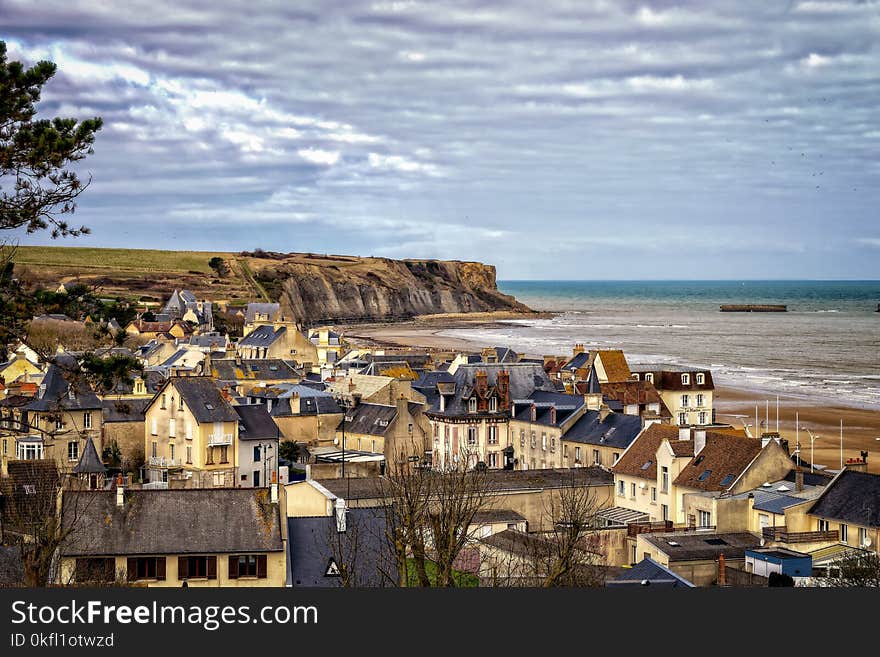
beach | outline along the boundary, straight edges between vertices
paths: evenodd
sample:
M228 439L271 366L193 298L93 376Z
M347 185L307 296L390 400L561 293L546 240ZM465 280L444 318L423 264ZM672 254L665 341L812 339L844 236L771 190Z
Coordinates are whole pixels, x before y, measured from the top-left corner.
M810 461L810 430L814 434L813 449L815 463L836 470L840 465L840 423L843 419L843 460L860 457L860 451L869 451L868 471L880 473L880 417L879 411L840 403L829 403L803 396L779 393L779 431L789 442L793 451L799 437L802 458ZM451 330L503 327L505 321L517 318L510 313L483 313L476 315L440 315L421 317L407 323L378 323L341 327L347 340L363 346L423 349L438 352L477 351L484 347L502 345L476 341L445 333ZM743 421L749 424L749 430L753 431L756 403L759 411L759 432L776 430L776 394L725 385L716 386L714 397L716 420L742 429ZM795 413L803 430L795 432ZM766 422L767 401L769 404L769 427ZM524 353L529 357L540 357L544 354Z

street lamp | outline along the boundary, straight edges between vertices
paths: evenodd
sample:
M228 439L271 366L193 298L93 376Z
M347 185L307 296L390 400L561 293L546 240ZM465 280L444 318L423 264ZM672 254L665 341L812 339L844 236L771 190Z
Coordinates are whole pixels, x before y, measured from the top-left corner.
M811 465L810 472L812 473L814 470L814 441L821 436L817 434L814 435L810 429L806 427L798 427L804 429L808 433L810 437L811 453Z

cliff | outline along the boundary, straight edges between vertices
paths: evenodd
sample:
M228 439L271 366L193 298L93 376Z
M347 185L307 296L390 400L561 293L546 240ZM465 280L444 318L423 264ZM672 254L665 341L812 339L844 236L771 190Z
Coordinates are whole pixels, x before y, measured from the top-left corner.
M278 300L298 320L310 324L337 321L358 321L403 319L426 314L500 311L533 312L513 297L497 291L494 266L475 262L424 260L400 260L307 254L260 253L260 257L247 257L247 265L253 272L254 278L274 300Z

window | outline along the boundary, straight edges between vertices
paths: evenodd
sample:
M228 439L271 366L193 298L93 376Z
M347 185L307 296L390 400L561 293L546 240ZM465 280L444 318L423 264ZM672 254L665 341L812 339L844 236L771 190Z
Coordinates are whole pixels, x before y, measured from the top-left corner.
M579 463L581 462L581 448L582 447L579 446L575 447L575 461Z
M564 459L568 459L568 445L564 444L563 445L563 457Z
M154 435L158 435L157 420L155 417L152 419L151 426L151 434Z
M6 456L7 454L8 456L8 440L7 438L3 438L2 443L2 455Z
M498 468L498 456L497 452L490 452L488 455L488 467L494 468Z
M161 403L160 408L162 409L166 409L166 394L163 393L161 396Z
M476 412L477 408L477 402L476 398L472 397L468 400L468 411L472 413Z
M261 459L261 447L259 446L254 446L253 449L253 461L258 463Z
M67 453L69 461L77 461L79 457L79 445L77 441L69 441L67 447Z
M171 461L173 462L175 457L175 444L173 443L169 443L169 456Z
M699 524L698 526L703 528L711 526L711 513L708 511L698 510L698 520Z
M542 432L542 450L546 451L547 447L547 436L545 432Z
M696 397L696 406L701 408L704 404L704 395L702 394L697 394Z
M493 397L491 397L489 401L489 408L490 412L497 412L497 398Z
M469 426L467 429L467 443L470 447L476 445L477 441L477 433L478 429L474 426Z
M175 429L175 419L170 417L169 422L169 435L170 437L174 437L176 436Z
M433 428L433 434L435 438L439 438L439 425L434 423Z
M555 436L551 436L550 451L555 454L556 446L556 438Z
M220 463L228 463L228 446L224 445L220 447Z
M593 452L593 463L596 464L601 464L601 460L600 453L598 449L594 449Z
M615 452L614 452L612 456L612 465L616 464L616 463L619 458L619 453Z
M185 438L188 440L192 440L192 428L191 424L187 421L185 421Z
M867 528L860 527L858 531L858 543L860 547L867 547L868 540L868 532Z
M823 532L829 530L829 524L827 520L818 519L817 522L817 531Z
M248 577L257 578L267 578L267 557L264 555L231 555L228 559L228 575L230 579L244 578Z
M645 376L645 381L653 383L654 379L654 374L652 373L646 373Z
M20 460L38 460L43 458L43 443L19 442L17 446L17 458Z
M701 373L697 373L696 376L696 383L699 385L703 385L705 382L705 374Z
M839 537L840 542L844 543L848 543L848 525L841 523L839 527L840 532Z
M83 417L83 423L84 429L92 429L92 417L90 412L84 412Z
M704 481L710 476L712 471L711 469L707 469L702 472L698 477L698 481Z
M661 505L662 519L664 521L669 519L668 505L664 504Z
M708 416L707 412L703 411L700 411L698 415L698 424L702 425L707 424Z
M186 463L191 465L192 461L192 446L188 444L187 446L186 444Z
M216 556L182 556L178 558L178 579L180 580L193 578L216 579L217 575L217 569Z
M625 494L625 483L623 480L619 480L621 481L618 481L618 495L620 496L624 496Z
M157 447L158 445L156 441L152 441L151 446L151 457L157 457Z
M146 579L165 580L165 575L166 565L164 557L138 557L136 558L128 558L127 563L127 577L128 581L142 580Z
M488 444L494 445L498 445L497 429L498 429L497 425L491 425L487 427L488 435L487 440Z
M668 492L668 478L669 480L668 467L666 466L661 466L661 492L665 493Z
M636 492L637 488L635 482L631 482L631 491L630 496L633 498L637 497L636 496Z
M532 430L530 438L530 445L533 450L536 446L536 432Z
M683 407L687 407L689 404L689 395L685 394L682 394L680 398L680 406Z
M687 413L682 412L678 414L678 418L679 424L680 425L682 426L687 425Z
M520 439L521 447L525 447L526 440L525 435L525 431L521 429L520 434Z
M657 496L657 491L656 487L651 486L651 500L652 502L656 502Z
M260 472L258 471L253 471L253 486L257 488L260 487Z
M56 431L60 431L64 429L64 424L63 419L59 418L58 417L55 421L55 429Z
M681 375L681 379L682 385L690 385L690 375L686 373Z

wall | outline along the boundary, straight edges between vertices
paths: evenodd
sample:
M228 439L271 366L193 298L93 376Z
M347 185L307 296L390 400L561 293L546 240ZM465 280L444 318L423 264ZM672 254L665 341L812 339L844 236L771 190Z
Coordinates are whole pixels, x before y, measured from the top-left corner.
M112 422L103 424L103 443L105 447L110 447L115 441L118 446L122 455L123 466L133 467L134 463L142 463L144 459L144 422L139 420L134 422Z
M569 467L563 463L562 455L563 451L561 435L561 430L557 427L517 420L511 420L509 424L510 443L515 448L514 456L520 461L515 469L535 469ZM546 436L546 449L543 448L543 440ZM532 437L534 433L534 446L532 448ZM523 431L525 440L523 442Z
M244 487L255 487L254 471L259 471L259 487L266 487L272 482L273 472L277 475L278 463L278 440L266 439L268 440L239 440L238 477L237 486ZM254 448L260 446L260 461L254 461Z
M733 485L729 491L733 494L742 493L759 487L765 482L772 482L784 478L793 468L793 464L788 453L776 440L770 440L757 456L738 480Z
M342 420L342 413L332 413L334 414L287 416L273 417L281 432L284 440L288 440L305 443L309 445L331 445L336 434L336 428Z
M287 517L309 517L330 515L332 511L332 501L309 481L302 481L286 485L283 492L286 502Z

